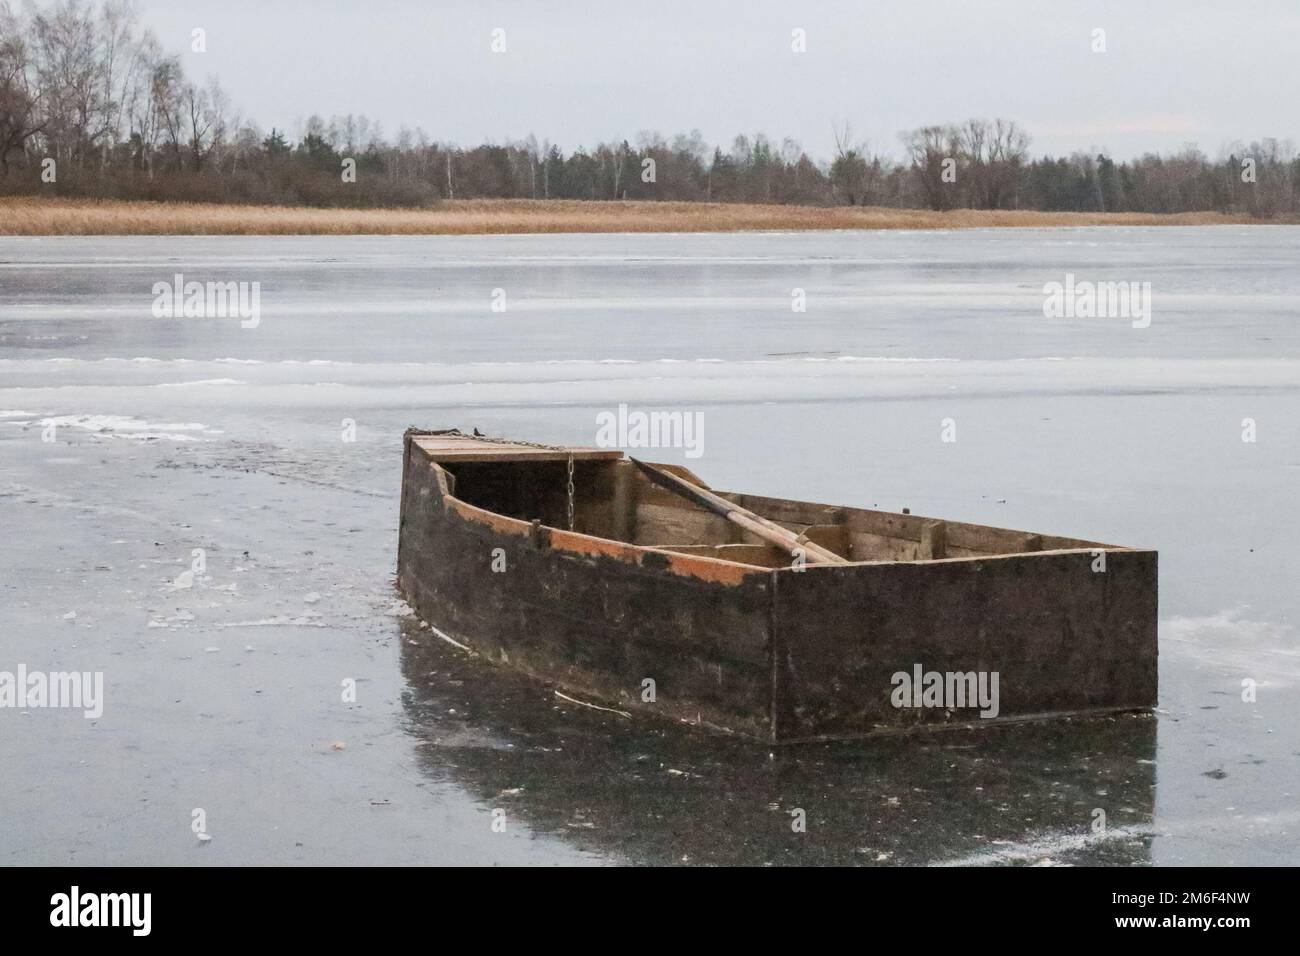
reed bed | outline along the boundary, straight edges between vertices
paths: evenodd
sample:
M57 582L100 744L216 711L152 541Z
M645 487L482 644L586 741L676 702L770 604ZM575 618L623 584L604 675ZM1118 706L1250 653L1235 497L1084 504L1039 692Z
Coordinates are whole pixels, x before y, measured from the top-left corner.
M1203 213L1162 214L960 210L940 212L872 207L822 207L720 203L535 200L453 200L430 209L373 208L357 209L58 199L0 197L0 235L181 235L520 234L597 232L709 232L870 229L955 229L1007 227L1194 225L1259 223L1250 217Z

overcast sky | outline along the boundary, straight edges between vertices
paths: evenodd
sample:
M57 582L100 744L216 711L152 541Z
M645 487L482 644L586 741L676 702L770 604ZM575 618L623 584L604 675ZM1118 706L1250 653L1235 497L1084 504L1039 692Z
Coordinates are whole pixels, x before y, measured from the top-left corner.
M1213 156L1226 141L1300 137L1300 0L804 0L602 0L356 0L143 0L142 19L197 80L215 74L245 117L295 133L309 114L364 113L381 121L389 139L403 126L422 128L431 139L464 144L513 141L531 133L570 149L654 129L668 136L698 127L710 143L727 145L738 132L795 137L815 156L826 158L833 149L832 124L846 122L874 149L900 155L899 130L975 116L1013 118L1029 131L1033 154L1102 149L1124 158L1150 150L1173 151L1192 141ZM207 53L190 52L191 30L206 30ZM493 28L505 30L506 52L491 52ZM806 53L791 51L794 29L806 30ZM1106 52L1091 52L1095 28L1105 29Z

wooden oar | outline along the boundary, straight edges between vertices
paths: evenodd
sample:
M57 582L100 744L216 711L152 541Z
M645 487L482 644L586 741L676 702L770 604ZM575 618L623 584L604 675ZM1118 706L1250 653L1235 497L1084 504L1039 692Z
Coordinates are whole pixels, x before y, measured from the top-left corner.
M802 553L809 563L849 564L846 559L825 548L797 535L789 530L738 505L677 476L636 459L629 458L652 483L682 496L734 523L771 544L792 554Z

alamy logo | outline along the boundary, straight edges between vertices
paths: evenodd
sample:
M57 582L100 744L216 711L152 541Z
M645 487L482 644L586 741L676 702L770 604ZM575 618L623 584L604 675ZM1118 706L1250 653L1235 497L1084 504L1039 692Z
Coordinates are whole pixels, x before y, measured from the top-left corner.
M28 671L25 664L20 663L16 672L0 671L0 707L21 710L48 708L82 709L85 719L98 719L103 714L103 672L58 672Z
M891 695L891 702L895 708L909 707L954 710L979 707L981 718L996 718L999 713L999 672L952 672L924 671L922 664L915 664L911 673L904 671L895 672L890 679L895 688Z
M153 285L152 292L155 297L152 308L154 318L241 318L241 328L256 328L260 322L260 282L235 281L215 282L186 281L183 274L175 274L173 282L159 281Z
M55 927L131 927L134 936L149 936L151 929L151 893L81 893L78 886L73 885L69 893L54 894L51 898L50 924Z
M617 412L603 411L596 415L597 432L596 445L603 448L684 448L686 458L699 458L703 453L703 412L629 411L628 404L619 404Z
M1066 273L1065 282L1047 282L1043 288L1044 299L1043 314L1047 318L1120 318L1132 320L1132 327L1144 329L1151 325L1151 282L1077 282L1074 273Z

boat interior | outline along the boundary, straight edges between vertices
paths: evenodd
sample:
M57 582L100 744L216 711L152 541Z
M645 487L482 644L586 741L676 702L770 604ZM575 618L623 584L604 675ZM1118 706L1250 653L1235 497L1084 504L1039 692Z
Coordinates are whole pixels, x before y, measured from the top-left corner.
M448 493L462 502L504 516L559 529L567 529L569 452L573 453L574 532L627 543L763 567L789 567L791 554L721 515L648 479L632 460L611 449L572 449L550 452L527 446L498 445L485 454L445 451L446 440L416 440L447 478ZM849 562L901 562L988 557L1041 551L1114 548L1093 542L896 513L718 491L713 494L775 524ZM706 483L684 467L663 464L654 466L706 490Z

